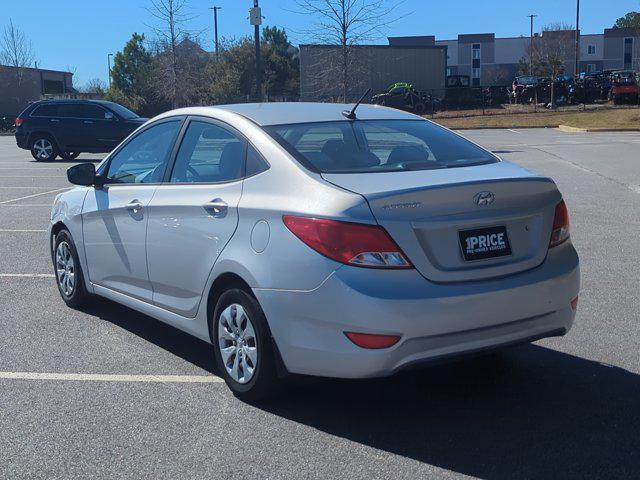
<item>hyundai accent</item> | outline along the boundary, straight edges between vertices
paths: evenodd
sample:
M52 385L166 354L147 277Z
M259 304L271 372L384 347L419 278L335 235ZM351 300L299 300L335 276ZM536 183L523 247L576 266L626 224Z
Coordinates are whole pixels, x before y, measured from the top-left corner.
M461 136L420 117L385 107L303 103L272 103L189 108L168 112L152 119L128 137L96 167L88 162L69 168L68 179L78 186L57 196L51 213L50 240L57 285L64 301L71 307L82 306L98 295L133 308L210 343L222 377L237 397L251 401L272 393L287 373L346 378L382 377L436 359L567 334L574 320L579 290L579 259L569 237L569 220L565 201L552 180L499 158Z

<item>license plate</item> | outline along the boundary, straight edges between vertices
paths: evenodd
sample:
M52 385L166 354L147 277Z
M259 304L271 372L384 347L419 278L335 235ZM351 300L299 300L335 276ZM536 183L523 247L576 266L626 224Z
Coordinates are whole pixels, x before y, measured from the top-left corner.
M508 256L512 253L505 225L490 227L459 231L459 240L463 255L464 261L473 261Z

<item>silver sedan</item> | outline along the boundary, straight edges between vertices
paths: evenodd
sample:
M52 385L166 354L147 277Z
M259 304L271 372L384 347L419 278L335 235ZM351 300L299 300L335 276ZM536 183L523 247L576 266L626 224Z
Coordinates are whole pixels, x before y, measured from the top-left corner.
M329 104L279 103L189 108L168 112L145 123L96 167L88 162L69 168L68 179L79 186L56 197L51 217L50 240L58 287L65 302L75 308L98 295L131 307L210 343L222 377L237 396L251 401L272 393L287 373L350 378L386 376L425 361L566 334L574 321L579 289L579 261L569 238L568 210L554 181L502 160L458 135L420 117L384 107Z

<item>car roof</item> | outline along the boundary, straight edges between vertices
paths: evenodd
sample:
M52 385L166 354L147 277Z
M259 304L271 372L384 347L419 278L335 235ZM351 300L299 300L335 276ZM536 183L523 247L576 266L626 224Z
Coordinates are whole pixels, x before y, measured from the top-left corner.
M261 126L346 120L341 112L351 110L355 104L296 102L275 102L273 103L255 103L222 105L209 108L230 111L249 119ZM395 109L375 105L361 104L356 111L357 118L363 120L381 120L392 119L409 120L422 118L415 115Z

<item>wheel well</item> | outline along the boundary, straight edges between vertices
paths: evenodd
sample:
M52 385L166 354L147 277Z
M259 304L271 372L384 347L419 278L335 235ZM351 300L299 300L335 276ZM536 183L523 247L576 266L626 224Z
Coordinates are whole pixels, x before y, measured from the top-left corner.
M67 229L66 225L61 221L60 221L53 225L53 226L51 230L51 234L52 238L56 238L54 237L63 229Z
M57 140L54 135L46 131L33 131L29 136L28 144L31 146L31 144L37 136L45 136L51 139L54 143L57 148L59 148L59 145Z
M207 303L207 309L208 315L210 318L215 308L218 299L223 292L233 287L239 288L247 292L249 295L254 296L251 287L238 275L234 273L229 272L219 275L213 283L209 292ZM212 338L212 323L209 317L209 329L210 338Z

